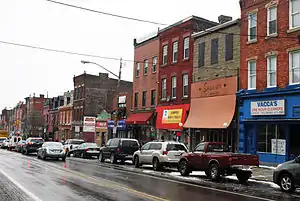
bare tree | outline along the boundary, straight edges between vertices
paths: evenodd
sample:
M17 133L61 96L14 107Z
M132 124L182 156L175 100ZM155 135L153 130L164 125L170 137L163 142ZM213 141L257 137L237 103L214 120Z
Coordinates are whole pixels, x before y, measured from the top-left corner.
M30 136L32 136L36 137L43 133L44 119L44 118L41 111L34 110L29 113L25 122L25 124L27 128L27 130Z

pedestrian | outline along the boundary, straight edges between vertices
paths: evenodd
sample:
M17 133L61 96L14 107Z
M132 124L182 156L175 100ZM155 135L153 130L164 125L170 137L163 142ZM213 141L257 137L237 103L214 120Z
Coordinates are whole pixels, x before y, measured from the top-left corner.
M162 135L161 140L163 143L165 139L164 140L164 136L163 137Z

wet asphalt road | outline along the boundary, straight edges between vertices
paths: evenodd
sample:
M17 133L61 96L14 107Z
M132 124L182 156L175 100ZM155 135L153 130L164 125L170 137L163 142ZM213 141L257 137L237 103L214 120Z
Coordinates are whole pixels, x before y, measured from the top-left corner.
M69 200L82 201L105 200L109 201L114 200L126 200L130 201L141 200L158 200L191 201L195 200L199 201L204 200L215 201L220 200L224 201L277 200L300 200L300 196L296 196L284 194L273 188L264 185L250 184L246 186L238 184L234 181L227 181L227 183L213 183L207 180L203 180L204 187L199 186L176 181L123 171L112 167L108 164L102 164L97 160L90 160L71 158L64 162L55 160L45 161L39 160L34 156L24 156L17 153L0 150L0 201L7 201L16 200L25 201L29 200L42 201L60 201Z

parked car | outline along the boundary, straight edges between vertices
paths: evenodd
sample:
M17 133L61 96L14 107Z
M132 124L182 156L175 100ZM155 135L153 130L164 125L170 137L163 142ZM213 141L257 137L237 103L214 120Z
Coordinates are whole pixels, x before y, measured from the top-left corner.
M65 161L66 157L65 152L63 148L63 144L60 142L44 142L41 147L37 149L37 158L42 158L40 159L46 160L47 158L51 158L62 159L62 161Z
M218 180L221 176L237 174L236 175L240 183L245 183L251 177L252 173L250 166L259 166L259 159L257 155L234 153L230 153L230 145L220 142L205 142L197 145L193 151L189 153L183 154L179 162L178 168L182 176L187 176L193 171L205 171L206 175L213 180Z
M5 140L4 140L1 146L2 149L7 149L9 144L9 140L7 139Z
M7 140L7 138L5 137L0 137L0 146L2 149L2 146L5 140Z
M22 140L22 137L20 136L12 136L9 140L8 146L8 150L15 150L16 146L17 146L18 142Z
M44 140L42 138L38 137L31 137L27 139L24 146L23 145L22 154L24 154L28 155L28 154L37 152L37 149L41 147L44 142Z
M300 156L299 156L294 159L294 160L283 163L277 166L273 173L273 182L280 186L281 190L285 192L290 192L290 193L295 191L296 187L300 187Z
M19 141L15 149L17 152L22 153L23 147L25 145L26 141L24 140L20 140L22 141Z
M158 170L165 166L173 167L177 167L179 161L182 154L188 152L188 150L186 146L182 143L172 141L168 142L149 142L142 146L142 148L134 153L134 157L133 162L136 168L144 164L152 164L154 170Z
M64 148L67 156L70 156L70 152L68 152L76 148L81 144L85 142L83 139L70 139L66 141L64 145Z
M134 152L138 150L141 147L136 139L120 138L113 138L115 139L110 139L104 147L101 147L100 152L100 161L104 163L105 159L110 159L111 163L116 163L118 159L119 161L120 159L123 164L126 160L132 160Z
M74 157L78 157L85 158L96 156L99 159L100 148L99 147L96 143L83 143L78 146L78 147L74 149L69 151L70 154L73 154Z

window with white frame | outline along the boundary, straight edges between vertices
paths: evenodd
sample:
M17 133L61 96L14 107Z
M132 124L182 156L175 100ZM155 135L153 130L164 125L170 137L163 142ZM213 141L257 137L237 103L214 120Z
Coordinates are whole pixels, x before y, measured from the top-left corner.
M178 41L175 41L173 44L173 49L172 62L175 63L177 62L178 52Z
M144 75L147 75L148 73L148 60L146 60L148 59L144 60Z
M157 57L156 56L152 58L152 73L155 73L157 70Z
M136 77L138 77L140 73L140 63L138 61L136 64Z
M162 81L162 99L166 99L166 78L163 78Z
M171 80L172 84L171 82L172 88L172 96L170 97L175 98L176 98L177 92L176 94L177 90L177 80L176 76L173 76Z
M252 41L257 39L257 13L252 13L248 15L248 41Z
M182 77L183 87L183 97L188 97L188 74L184 74Z
M270 7L268 8L267 25L267 34L269 35L276 34L277 32L277 6L272 6L274 7Z
M164 45L163 48L163 55L162 64L165 65L167 64L167 59L168 49L168 45Z
M295 28L300 26L300 0L289 0L290 3L289 8L289 19L290 29Z
M188 59L189 57L189 37L185 37L187 38L184 38L184 46L183 59Z
M296 51L298 52L290 52L289 57L289 78L290 84L296 84L300 83L300 51Z
M248 61L248 89L256 89L256 61L254 60L250 60L252 61Z
M267 83L268 87L276 87L276 60L277 60L275 55L267 57Z

